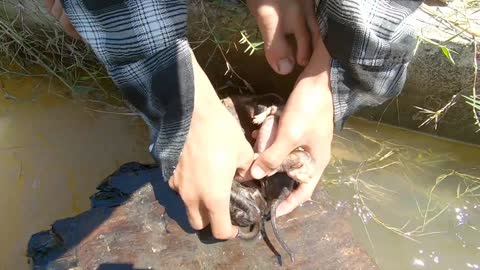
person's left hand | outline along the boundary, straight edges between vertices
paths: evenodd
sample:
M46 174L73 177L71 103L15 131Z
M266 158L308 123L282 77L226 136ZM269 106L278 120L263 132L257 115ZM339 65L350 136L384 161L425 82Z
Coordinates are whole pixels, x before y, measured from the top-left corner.
M250 174L256 179L260 179L275 171L286 158L288 154L300 146L311 155L315 168L309 181L298 186L278 208L276 215L280 216L288 213L310 198L319 181L324 169L330 161L331 145L333 134L333 107L332 94L330 88L330 57L321 38L318 38L311 60L297 81L293 91L289 98L280 118L278 132L273 142L265 151L260 154L250 169ZM295 174L290 176L295 178Z
M314 0L247 0L247 4L250 11L256 20L264 42L264 49L266 58L273 70L280 74L284 75L289 74L293 70L296 63L302 66L306 66L311 58L313 44L321 34L315 13L315 4ZM296 52L290 45L286 38L290 33L294 35L296 42Z
M82 38L80 36L73 26L64 10L64 9L62 5L61 0L45 0L45 5L49 14L55 18L60 24L68 35L72 37L73 38L78 39Z

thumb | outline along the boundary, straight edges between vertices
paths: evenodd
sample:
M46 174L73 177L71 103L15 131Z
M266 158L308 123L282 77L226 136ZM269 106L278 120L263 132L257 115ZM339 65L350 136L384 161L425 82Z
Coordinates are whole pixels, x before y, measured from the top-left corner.
M249 143L245 141L241 152L239 155L237 163L237 168L234 179L235 180L239 182L243 182L248 181L253 179L249 171L250 168L254 160L254 153L252 148Z
M293 51L285 36L285 32L281 24L280 25L279 15L275 7L265 5L258 8L257 17L257 23L264 41L265 56L270 66L278 73L284 75L288 74L293 70L295 63L295 59L293 55Z
M273 171L279 168L283 162L295 146L287 141L277 139L272 145L259 155L253 164L250 172L253 178L260 179L268 175Z

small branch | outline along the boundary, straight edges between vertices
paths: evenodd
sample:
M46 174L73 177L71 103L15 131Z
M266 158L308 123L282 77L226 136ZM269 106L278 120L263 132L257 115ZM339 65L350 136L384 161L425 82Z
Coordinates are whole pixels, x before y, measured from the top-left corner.
M247 47L244 52L246 53L246 52L250 51L249 55L251 55L256 51L261 50L261 47L259 47L265 43L263 42L252 42L249 40L249 36L246 31L247 30L241 30L240 33L242 37L239 42L241 44L247 43L248 46Z
M118 112L108 111L93 109L88 107L84 107L88 110L95 112L109 114L121 115L130 116L140 116L140 114L139 113L129 112Z
M456 104L457 99L462 90L460 90L454 95L452 97L448 103L438 110L434 111L416 106L414 106L414 108L419 109L421 113L431 115L423 122L417 127L419 128L431 122L432 121L434 121L434 127L436 130L438 126L438 122L443 118L446 113L452 106Z
M219 50L226 64L227 69L225 73L226 74L231 73L234 75L243 82L249 91L253 93L255 92L251 85L242 77L235 71L227 59L227 58L222 48L215 38L213 30L210 25L208 18L205 14L206 12L203 1L200 1L202 10L202 12L204 15L204 20L207 27L214 40L213 40L216 46Z
M472 89L472 93L473 103L476 104L477 102L477 98L476 87L478 71L477 56L477 44L475 36L473 36L474 54L473 64L474 68L474 80ZM472 106L473 116L475 121L475 125L479 126L477 132L480 131L480 125L479 112L475 106Z

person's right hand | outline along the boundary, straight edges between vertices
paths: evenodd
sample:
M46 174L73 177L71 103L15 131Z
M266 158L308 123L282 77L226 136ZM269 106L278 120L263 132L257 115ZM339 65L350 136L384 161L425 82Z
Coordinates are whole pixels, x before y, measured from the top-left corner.
M302 66L306 66L310 59L314 42L320 37L320 30L315 13L315 5L314 0L247 0L247 4L251 13L255 17L264 41L264 47L266 59L274 71L282 75L289 74L293 69L296 63ZM289 34L293 34L295 37L297 48L296 54L285 37Z
M178 164L169 182L170 187L179 193L187 208L187 216L192 227L197 230L203 229L210 224L214 237L221 240L235 238L239 229L232 225L229 208L231 185L234 178L240 179L245 176L253 160L253 152L252 148L246 139L239 125L234 118L221 103L208 79L196 61L192 52L192 60L194 68L195 86L195 101L190 130Z

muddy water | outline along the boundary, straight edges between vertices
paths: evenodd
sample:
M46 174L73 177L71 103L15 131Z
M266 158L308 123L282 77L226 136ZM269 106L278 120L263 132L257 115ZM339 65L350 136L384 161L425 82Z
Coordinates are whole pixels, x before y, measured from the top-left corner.
M334 138L333 159L324 176L324 183L331 195L340 201L353 205L357 214L351 220L358 238L383 269L478 269L480 265L480 189L475 189L480 183L480 148L426 136L408 131L359 120L352 119L345 130ZM78 214L89 207L88 197L93 193L97 184L121 164L130 161L150 162L150 158L145 150L147 146L147 132L137 117L96 112L86 109L91 104L63 98L57 95L60 89L47 81L29 78L12 78L3 81L0 96L0 231L0 269L29 269L23 251L31 234L47 228L55 220Z
M435 138L408 131L358 120L350 121L349 128L335 138L333 163L323 177L326 183L334 182L341 185L327 185L331 194L339 200L345 201L353 205L357 214L351 219L358 237L383 269L480 269L480 148Z
M0 254L0 269L29 269L25 255L26 245L31 234L47 228L55 220L77 214L89 208L89 197L95 190L97 184L121 164L130 161L150 162L150 158L147 152L147 132L141 121L135 117L93 112L85 108L91 104L80 102L73 102L57 95L64 89L45 80L21 77L6 79L1 77L3 89L0 93Z

